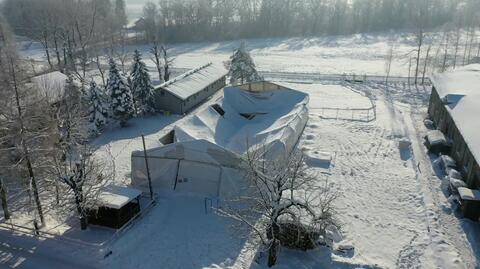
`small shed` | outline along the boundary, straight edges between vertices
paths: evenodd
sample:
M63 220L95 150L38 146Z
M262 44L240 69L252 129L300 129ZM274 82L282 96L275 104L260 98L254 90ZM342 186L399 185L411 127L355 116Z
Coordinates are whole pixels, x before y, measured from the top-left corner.
M110 185L101 192L98 197L99 207L88 211L88 220L90 224L92 224L118 229L122 227L137 215L140 211L140 196L142 192L139 190L129 187Z
M458 192L461 199L461 209L464 216L465 217L471 219L475 221L478 221L480 217L480 191L476 190L469 189L464 187L460 187L459 189L458 187Z
M195 69L194 69L156 87L155 92L155 108L158 110L162 110L171 112L175 114L184 114L203 102L203 101L223 88L226 84L226 76L228 72L223 66L210 63Z

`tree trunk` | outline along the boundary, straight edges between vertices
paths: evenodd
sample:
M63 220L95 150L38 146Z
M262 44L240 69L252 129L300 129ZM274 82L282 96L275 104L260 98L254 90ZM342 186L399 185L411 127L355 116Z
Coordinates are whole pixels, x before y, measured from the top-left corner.
M410 88L411 80L411 71L412 59L410 56L409 60L408 75L408 82Z
M425 83L425 78L428 64L429 60L429 56L431 48L431 46L429 46L427 50L427 52L424 65L422 79L422 85L426 84Z
M459 45L460 40L460 36L461 34L459 29L458 28L457 32L455 48L454 59L453 68L455 69L456 67L458 55Z
M8 210L7 195L6 191L6 187L4 184L3 179L0 179L0 194L1 198L2 206L4 213L4 217L6 220L10 219L10 215Z
M419 38L418 42L417 55L416 62L415 79L415 85L417 85L419 69L420 59L421 50L423 43L423 33L424 32L420 33L418 38Z
M39 197L37 185L33 169L28 148L25 143L24 133L25 131L25 127L23 121L23 114L21 106L16 77L14 64L11 58L11 68L12 76L14 87L17 110L20 124L20 136L21 144L28 171L30 178L30 182L32 186L34 194L35 201L37 209L40 219L41 223L44 224L44 219L43 212Z
M80 190L74 190L75 192L75 200L77 211L78 215L79 214L81 230L86 230L87 228L87 219L85 215L84 211L82 207L83 199L82 191Z
M56 34L54 34L54 47L57 59L58 66L60 70L64 72L63 68L62 67L62 63L59 49L58 44L58 42Z
M268 267L271 267L275 265L277 261L277 257L278 253L279 242L278 240L274 238L272 241L271 245L268 250Z

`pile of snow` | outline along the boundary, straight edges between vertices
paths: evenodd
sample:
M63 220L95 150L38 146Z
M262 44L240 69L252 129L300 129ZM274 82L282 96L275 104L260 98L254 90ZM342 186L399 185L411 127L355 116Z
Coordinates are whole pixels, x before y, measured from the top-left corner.
M318 151L304 150L304 153L306 157L306 163L310 166L312 167L329 168L332 161L332 157L331 153L327 152Z
M447 141L444 134L440 131L438 130L434 130L428 132L426 137L431 147L439 145L446 145L447 143Z
M451 178L458 179L462 180L463 178L461 173L455 169L451 169L448 174L449 177Z
M449 174L451 170L456 168L456 163L450 156L446 155L442 155L432 162L438 167L447 175Z
M458 193L458 189L462 187L465 188L467 187L467 184L463 181L462 180L449 177L448 176L449 183L449 187L451 192L455 194Z

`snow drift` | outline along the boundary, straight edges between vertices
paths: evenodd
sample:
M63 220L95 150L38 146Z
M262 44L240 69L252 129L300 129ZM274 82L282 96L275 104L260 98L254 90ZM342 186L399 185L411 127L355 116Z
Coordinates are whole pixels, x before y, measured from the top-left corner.
M286 157L295 147L308 120L308 95L282 86L267 82L260 82L226 88L224 92L224 97L215 104L184 120L175 127L169 138L160 139L165 146L147 151L151 177L154 189L169 189L199 193L214 197L224 197L236 194L246 186L238 166L243 155L248 151L260 144L265 145L268 150L267 158L274 159ZM148 186L146 166L143 151L132 152L132 184L140 189Z

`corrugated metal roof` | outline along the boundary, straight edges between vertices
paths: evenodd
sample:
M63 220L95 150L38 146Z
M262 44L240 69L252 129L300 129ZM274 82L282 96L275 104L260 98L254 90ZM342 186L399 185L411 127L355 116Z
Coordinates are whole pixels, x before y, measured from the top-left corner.
M162 89L169 92L179 98L183 100L187 99L191 96L201 91L208 86L217 80L225 76L228 72L225 67L210 63L199 68L194 69L171 80L160 85L157 89Z

